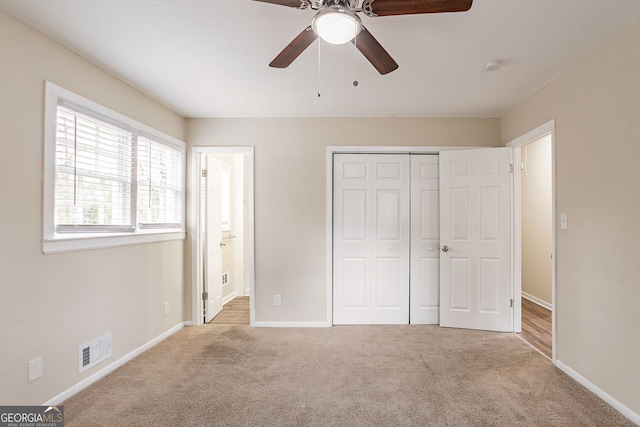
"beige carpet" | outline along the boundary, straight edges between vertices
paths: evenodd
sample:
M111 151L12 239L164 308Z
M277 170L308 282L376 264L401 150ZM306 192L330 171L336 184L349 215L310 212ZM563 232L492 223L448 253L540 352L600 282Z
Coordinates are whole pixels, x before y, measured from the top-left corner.
M414 426L633 426L631 422L553 366L550 361L514 335L449 329L432 326L346 326L321 329L291 329L257 328L241 325L205 325L198 327L187 327L64 403L66 426Z

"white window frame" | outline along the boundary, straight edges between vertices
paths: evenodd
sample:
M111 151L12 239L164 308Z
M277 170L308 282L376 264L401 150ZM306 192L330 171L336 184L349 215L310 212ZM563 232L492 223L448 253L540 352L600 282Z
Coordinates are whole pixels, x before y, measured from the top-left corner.
M186 239L185 219L186 175L186 144L181 141L56 85L46 81L45 88L44 131L44 162L43 225L43 254L113 247L135 244ZM178 149L182 152L182 196L181 204L182 208L180 226L167 228L160 227L156 228L139 227L136 220L136 226L133 231L123 232L98 232L94 233L80 232L57 232L55 228L55 163L57 107L60 100L76 105L81 109L89 111L134 129L140 134ZM134 173L134 181L138 175ZM138 213L134 210L134 216Z

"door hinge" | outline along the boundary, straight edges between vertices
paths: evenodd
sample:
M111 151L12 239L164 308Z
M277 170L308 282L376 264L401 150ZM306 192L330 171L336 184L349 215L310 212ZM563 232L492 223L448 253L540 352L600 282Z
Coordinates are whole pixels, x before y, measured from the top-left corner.
M208 177L207 176L207 170L202 170L202 175L200 175L204 178Z
M514 165L512 164L510 164L510 172L513 173L514 171Z
M208 299L208 292L203 292L202 295L202 300L205 301Z
M513 308L513 299L510 299L510 307Z

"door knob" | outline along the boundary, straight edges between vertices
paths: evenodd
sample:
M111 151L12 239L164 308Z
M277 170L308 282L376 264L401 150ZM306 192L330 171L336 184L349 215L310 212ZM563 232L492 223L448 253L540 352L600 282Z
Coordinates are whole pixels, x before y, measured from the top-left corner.
M443 245L441 249L444 252L448 252L449 249L447 245Z

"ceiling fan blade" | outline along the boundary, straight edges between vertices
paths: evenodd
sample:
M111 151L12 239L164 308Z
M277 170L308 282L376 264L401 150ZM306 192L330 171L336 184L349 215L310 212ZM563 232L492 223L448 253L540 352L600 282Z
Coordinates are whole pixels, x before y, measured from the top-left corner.
M471 8L473 0L374 0L369 4L374 15L381 16L434 13L455 12L461 12L469 10Z
M269 65L270 67L279 68L286 68L308 47L315 41L318 36L313 30L311 26L309 26L304 30L286 47L282 51Z
M301 0L253 0L268 3L285 6L297 8L302 9L304 9L308 7L307 3Z
M387 74L397 69L398 65L395 61L367 29L363 27L357 37L352 41L360 51L376 69L381 74Z

